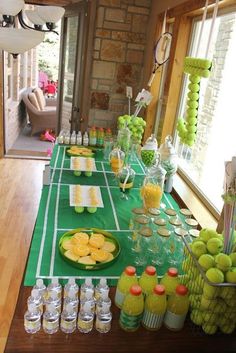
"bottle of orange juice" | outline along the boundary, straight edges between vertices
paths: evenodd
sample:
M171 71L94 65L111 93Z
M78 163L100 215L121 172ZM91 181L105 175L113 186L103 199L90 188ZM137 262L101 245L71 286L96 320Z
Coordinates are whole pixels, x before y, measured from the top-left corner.
M144 312L142 320L142 325L146 328L150 330L158 330L162 325L164 317L166 311L167 303L165 291L165 287L163 285L159 285L157 284L154 288L152 293L148 295L145 301L145 305Z
M182 285L178 285L176 288L175 294L173 294L168 298L167 309L164 319L164 322L165 326L171 330L177 331L182 329L184 325L184 323L189 307L188 290L186 286Z
M139 280L139 284L141 287L144 295L146 296L152 293L155 286L158 282L157 275L155 267L151 266L147 266L145 270L142 274Z
M167 272L162 278L160 282L160 284L164 285L166 290L166 294L169 295L174 294L177 286L179 285L178 270L175 268L169 268Z
M132 332L137 330L139 327L141 322L144 306L144 301L141 287L138 285L132 285L129 292L125 298L122 307L120 315L119 323L122 329L126 331Z
M116 290L115 299L115 303L118 308L121 308L125 297L129 292L131 286L139 283L136 275L136 271L135 267L131 266L127 266L124 271L119 278Z

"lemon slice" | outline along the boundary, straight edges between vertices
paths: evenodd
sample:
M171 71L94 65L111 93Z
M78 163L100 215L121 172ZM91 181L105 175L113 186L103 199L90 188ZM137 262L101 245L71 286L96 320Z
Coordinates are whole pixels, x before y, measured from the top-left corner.
M69 259L76 262L79 260L79 256L75 254L73 254L75 253L71 251L73 250L68 250L64 253L64 257L65 256Z
M78 240L78 244L87 245L89 241L89 236L88 234L83 232L78 232L80 233L75 233L73 237L74 239Z
M88 246L87 245L83 245L81 245L83 244L77 245L73 246L73 249L72 250L75 255L82 256L80 257L86 256L90 254L90 250Z
M105 240L105 236L104 238L103 234L95 233L93 234L92 234L89 240L89 244L94 247L97 248L101 248L104 244Z
M101 262L102 262L106 261L109 255L107 254L110 254L106 251L99 249L94 251L91 254L91 258L96 261Z
M98 250L98 248L93 246L89 244L88 243L89 250L90 248L90 253L94 251Z
M85 257L80 257L78 261L78 263L84 264L87 265L92 265L96 264L96 261L91 258L91 256L83 256Z
M111 242L107 241L105 241L102 247L102 250L104 250L110 253L112 253L116 248L115 244Z
M62 248L65 250L72 250L73 244L71 241L71 239L67 239L63 241L62 244Z

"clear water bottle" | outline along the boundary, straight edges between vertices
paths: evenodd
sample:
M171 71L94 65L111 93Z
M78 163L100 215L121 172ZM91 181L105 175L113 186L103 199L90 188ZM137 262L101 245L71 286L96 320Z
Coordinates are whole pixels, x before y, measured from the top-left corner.
M57 140L59 144L63 144L64 142L64 133L65 135L64 130L61 130L58 136Z
M86 278L84 283L81 285L80 292L80 300L83 300L85 296L85 293L90 292L92 292L92 296L94 293L94 286L92 282L92 279L90 278Z
M108 295L109 294L109 290L107 290L102 292L100 297L96 304L96 314L99 314L100 313L103 306L103 303L106 303L110 310L111 306L111 300Z
M95 300L98 301L100 299L101 295L104 291L108 291L109 294L109 287L108 287L106 278L101 278L99 283L95 288Z
M77 145L82 145L82 134L80 130L77 135L76 141Z
M67 131L64 136L64 143L66 144L70 144L70 133L71 132Z
M88 146L89 144L89 139L87 131L86 130L83 136L83 146Z
M101 310L98 315L97 313L95 327L98 332L102 333L106 333L110 331L111 327L112 315L108 304L103 302Z
M33 288L33 289L37 289L39 292L43 300L43 303L45 303L47 288L46 290L46 285L44 283L42 279L38 279L37 278L36 283Z
M65 333L71 333L75 331L76 327L77 313L74 309L73 305L70 303L65 305L65 309L63 311L61 315L61 321L60 325L61 331L63 331Z
M70 288L68 294L64 299L63 308L64 311L66 307L66 305L71 304L73 308L73 309L77 314L78 310L78 303L79 305L78 296L77 297L76 292L74 288Z
M79 331L83 333L87 333L91 331L93 327L94 315L94 314L91 309L91 306L89 302L87 302L80 310L79 314L78 315L78 319L77 326Z
M39 331L41 327L41 313L38 309L36 305L33 303L29 304L28 305L28 310L25 312L24 317L24 327L26 332L32 334L33 334Z
M75 278L69 278L69 279L65 286L64 287L64 298L66 298L70 289L74 289L76 297L77 296L78 296L79 287L78 286L76 282L75 283Z
M46 310L43 315L43 331L49 334L53 334L57 332L59 328L59 318L60 316L58 312L53 304L51 304L46 307Z
M61 300L62 299L58 298L58 295L56 291L50 291L47 298L45 303L46 307L46 309L49 305L53 304L56 309L60 315L61 311Z
M43 304L42 295L41 297L40 293L38 289L34 289L31 291L31 295L28 298L27 303L28 305L33 304L35 304L37 309L39 310L42 315L43 311Z
M74 130L71 135L70 142L73 146L74 145L76 144L76 133Z
M91 308L92 312L95 312L95 300L92 292L91 291L87 291L85 295L81 301L80 300L81 308L87 303L90 303Z
M48 296L50 293L50 291L55 291L57 294L59 299L60 298L61 300L62 288L62 287L60 283L59 282L58 278L52 278L51 283L48 285L47 290Z

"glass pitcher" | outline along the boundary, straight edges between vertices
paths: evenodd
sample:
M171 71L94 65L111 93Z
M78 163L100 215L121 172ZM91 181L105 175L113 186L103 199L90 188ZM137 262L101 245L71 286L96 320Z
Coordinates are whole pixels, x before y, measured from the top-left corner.
M143 206L148 213L149 208L150 209L159 209L163 192L166 172L162 167L160 163L158 158L155 165L150 168L144 180L143 185L141 188L141 195L143 202Z
M135 171L132 169L130 165L125 165L121 170L118 175L119 183L120 190L122 194L121 193L121 198L124 199L128 200L128 195L130 190L133 186L135 175Z
M128 157L128 155L130 147L131 137L131 133L128 127L127 127L120 129L118 132L117 141L118 145L123 152L125 153L126 157Z
M148 168L154 165L157 157L157 153L158 145L157 141L153 133L147 140L141 150L141 157L142 161L147 168Z
M113 172L117 175L121 170L124 164L125 157L125 153L118 147L115 147L111 152L109 156L110 165Z

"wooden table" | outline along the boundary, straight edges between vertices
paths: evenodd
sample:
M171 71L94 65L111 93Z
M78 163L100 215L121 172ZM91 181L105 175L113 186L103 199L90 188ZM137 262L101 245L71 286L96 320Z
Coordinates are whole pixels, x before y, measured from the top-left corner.
M179 332L174 332L162 327L159 331L155 332L148 331L141 327L135 333L127 333L120 328L118 323L119 315L119 310L114 306L112 306L113 319L111 332L104 334L98 333L94 328L89 334L83 334L76 330L73 334L67 335L60 331L53 335L48 335L41 331L33 335L27 334L24 330L24 322L23 318L26 307L27 297L29 296L31 288L22 286L20 290L19 296L14 316L10 330L5 350L5 353L37 353L41 352L46 353L76 353L116 353L120 352L125 353L132 352L139 353L144 352L157 353L190 353L219 352L223 353L236 352L236 334L230 335L220 335L207 336L195 326L187 319L183 330ZM114 288L111 288L111 297L113 300L114 294Z

